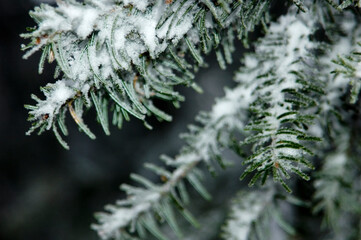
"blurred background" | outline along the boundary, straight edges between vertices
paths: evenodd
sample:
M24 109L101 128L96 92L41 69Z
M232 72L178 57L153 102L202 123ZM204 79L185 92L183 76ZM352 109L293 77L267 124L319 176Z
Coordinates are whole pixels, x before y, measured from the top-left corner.
M178 135L187 130L187 124L191 123L199 110L210 110L215 97L223 96L223 86L232 86L233 71L238 67L242 49L234 55L235 63L225 71L220 70L213 55L208 56L209 68L201 70L197 75L197 82L204 88L204 94L199 94L182 86L177 89L187 97L180 109L174 109L171 105L163 104L158 106L173 116L173 122L169 123L149 119L154 128L150 131L145 128L142 122L134 119L124 124L121 130L112 127L111 136L107 137L102 131L101 126L96 123L94 109L88 113L85 120L97 137L95 141L89 139L85 134L79 133L71 118L67 117L70 136L66 139L70 147L70 151L64 150L50 131L40 135L24 136L30 125L27 120L27 112L23 106L28 103L34 103L29 94L34 93L43 99L38 87L54 82L53 75L54 65L47 64L45 73L37 75L39 52L27 60L23 60L20 45L28 42L18 36L27 28L36 25L27 13L41 2L53 3L55 1L15 0L0 0L1 31L0 44L0 240L36 239L47 240L98 239L96 233L89 228L94 221L93 212L102 211L104 205L123 197L119 189L120 183L130 182L129 175L133 171L144 175L143 162L159 162L159 154L174 156L182 145ZM228 177L223 180L219 178L211 184L206 186L213 190L227 185L231 194L233 189L239 188L239 170L237 166L233 175L227 172ZM208 219L221 219L225 217L215 212L208 212L203 216ZM220 226L216 224L200 231L217 231ZM216 197L213 204L227 206L222 202L223 196ZM212 239L204 234L205 239ZM202 200L201 205L206 203Z

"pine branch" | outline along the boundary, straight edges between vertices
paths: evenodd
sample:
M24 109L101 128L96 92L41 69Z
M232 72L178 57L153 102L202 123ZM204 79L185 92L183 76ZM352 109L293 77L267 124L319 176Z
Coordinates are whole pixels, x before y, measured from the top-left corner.
M293 5L286 15L270 25L265 36L255 44L255 53L245 55L244 66L236 75L237 87L226 90L226 96L218 100L210 113L202 113L197 116L198 125L190 125L188 134L182 134L187 144L174 159L162 156L165 166L146 164L147 168L159 176L161 183L156 183L136 174L131 175L137 186L122 184L121 189L126 192L127 198L106 207L106 212L97 215L98 223L91 226L102 239L149 239L149 233L158 239L167 239L167 235L157 225L166 222L180 240L184 237L177 220L179 213L196 228L198 223L186 207L190 200L186 188L188 182L207 201L212 198L202 183L202 171L198 166L204 163L213 174L216 164L224 168L228 165L221 156L225 148L233 149L241 158L248 157L242 162L247 166L240 179L254 174L248 185L253 186L260 178L263 185L270 175L291 193L286 181L293 172L306 180L310 179L304 168L314 168L309 159L317 142L323 139L329 140L318 145L317 155L325 160L321 169L316 175L315 211L323 211L326 221L334 229L334 239L359 238L361 231L343 227L342 222L352 226L356 222L361 223L360 195L360 164L357 159L360 140L356 133L360 125L353 120L359 119L358 98L361 87L361 45L358 13L361 2L348 0L341 1L325 0L333 7L324 7L320 1L293 0ZM41 89L45 96L45 101L33 95L36 105L27 105L33 126L28 133L52 129L59 142L66 148L70 148L61 136L68 135L65 118L68 111L81 130L91 138L96 138L83 121L84 112L94 105L97 115L97 119L106 134L110 134L108 112L113 111L112 124L122 127L123 119L129 120L131 115L141 120L149 127L145 119L149 115L156 115L160 120L171 121L172 117L154 105L153 100L157 98L173 102L176 107L184 99L173 87L177 85L185 85L201 91L193 80L195 71L207 65L203 57L214 50L221 69L232 62L233 42L236 36L247 44L247 35L259 22L266 26L271 1L251 0L240 1L222 0L175 0L171 1L155 0L86 0L81 3L74 0L59 0L57 8L45 4L30 13L39 26L22 37L31 39L25 58L37 51L42 50L38 72L43 73L44 62L56 62L55 83L50 83ZM276 188L274 183L271 188L263 191L244 192L237 196L231 207L230 218L223 230L225 239L258 239L265 235L271 216L287 233L294 234L294 229L283 221L275 204ZM351 105L345 102L349 97Z
M354 40L351 44L351 46L356 46L356 48L346 55L339 55L332 61L339 66L333 72L336 74L340 74L344 78L348 79L351 87L350 94L350 103L354 105L357 101L361 88L361 33L359 32L360 28L355 28L354 34L355 32Z
M98 215L99 224L92 226L103 239L128 239L125 237L136 232L144 239L143 233L145 228L156 237L160 239L165 239L165 236L157 229L155 225L147 225L148 222L155 222L152 217L155 213L165 219L174 231L180 236L180 230L176 227L176 223L167 216L166 212L172 211L174 205L188 221L197 226L196 222L190 214L185 208L187 202L187 195L184 185L185 178L205 199L210 199L210 195L205 189L199 180L196 167L199 163L204 162L211 170L215 164L225 165L220 158L222 146L229 146L231 141L230 134L235 129L241 130L244 126L242 121L247 117L243 114L242 109L237 107L246 94L249 94L249 90L243 87L231 90L227 90L224 98L218 100L213 109L209 114L201 113L197 119L204 127L190 126L190 133L183 136L186 140L187 146L183 148L179 155L172 159L168 157L162 157L167 166L173 168L171 172L161 167L153 165L146 165L149 169L153 171L166 181L163 185L159 185L151 182L138 175L132 175L133 179L144 186L144 188L139 188L127 185L122 185L122 189L126 192L128 196L126 200L119 201L113 206L106 208L109 212ZM248 106L247 102L244 100L242 106ZM220 162L214 163L217 159Z
M303 171L303 167L313 168L312 164L306 159L306 155L313 155L312 151L305 145L305 141L310 142L320 141L320 139L307 134L307 126L312 124L317 104L316 99L323 93L322 84L318 79L319 72L313 70L317 57L315 51L318 47L317 42L310 41L317 18L311 12L296 15L294 8L277 23L271 24L267 35L258 44L254 55L245 58L245 69L238 73L237 78L239 80L250 78L257 83L257 88L251 93L254 99L250 107L252 118L245 129L253 132L244 140L243 145L253 145L253 153L244 163L249 165L241 177L241 180L250 173L256 171L249 185L254 185L261 175L264 183L268 175L273 175L274 180L281 183L287 191L292 192L283 179L290 178L289 172L296 173L304 179L309 180L308 176Z
M269 1L224 1L217 6L211 1L179 0L166 3L162 0L152 1L125 1L121 2L109 0L95 1L91 0L80 3L73 0L58 1L58 8L43 4L30 13L39 26L21 37L31 38L31 43L22 49L31 49L24 55L25 59L38 50L43 51L39 66L39 72L43 72L43 66L46 59L50 62L56 61L57 65L56 77L62 76L56 83L48 85L42 89L46 97L44 101L34 96L37 105L27 105L29 112L29 120L34 122L32 128L26 133L29 134L37 129L41 131L52 129L57 132L56 124L63 129L65 125L64 118L67 108L80 128L92 138L95 137L86 126L82 119L82 112L94 105L100 122L106 134L109 134L107 113L110 108L113 112L113 124L120 126L123 118L129 121L129 114L144 121L146 116L152 114L163 120L169 121L173 118L153 105L152 99L157 98L173 102L177 107L184 98L173 87L180 84L190 86L198 90L199 88L193 81L193 73L201 66L205 66L202 53L206 54L215 48L221 68L225 68L225 64L232 62L231 54L234 50L233 41L236 35L245 41L248 32L253 30L258 23L265 20ZM82 108L77 112L71 111L72 103L77 104ZM58 140L66 146L60 135L56 134ZM67 131L61 131L65 136ZM194 58L189 60L188 55Z
M323 226L328 227L331 231L329 239L358 239L360 232L360 228L351 227L356 223L361 221L361 208L359 203L361 194L361 189L359 185L360 181L360 165L356 148L358 140L357 134L353 136L347 126L352 126L352 118L346 113L342 113L344 123L340 123L337 118L329 119L329 128L332 128L329 144L325 146L324 150L325 154L322 155L323 163L322 167L315 175L316 179L314 183L315 191L313 198L315 202L313 209L314 213L323 213ZM357 128L353 130L357 133Z
M357 190L356 182L359 181L359 177L354 175L353 170L355 166L351 167L353 162L348 154L349 141L350 141L348 134L343 134L338 136L337 142L335 144L337 148L325 156L325 160L322 169L318 174L318 180L315 181L316 193L314 197L318 202L314 210L316 213L323 209L325 212L325 220L337 233L339 221L345 210L349 210L351 212L360 212L359 202L358 198L360 193L360 189Z
M344 74L334 69L337 63L336 59L341 56L345 56L350 54L357 44L354 40L360 29L352 22L357 21L358 17L347 12L343 13L337 13L332 11L327 14L323 13L323 17L320 17L320 22L323 23L324 35L324 39L326 39L327 43L323 42L322 52L323 52L322 56L319 56L317 66L321 66L318 69L320 75L319 79L323 82L324 90L325 94L318 100L319 104L319 108L318 112L317 125L314 125L313 130L318 129L318 136L326 136L331 133L329 130L323 131L327 128L331 128L326 126L335 116L342 123L341 116L345 113L343 108L345 103L343 99L344 97L351 98L347 92L349 87L349 79L346 78Z
M160 185L151 182L137 175L132 175L133 179L145 187L139 188L127 185L121 187L128 195L127 199L107 208L109 212L100 214L98 218L99 224L92 226L103 239L125 239L130 236L138 236L145 238L145 229L159 239L166 239L165 235L158 229L154 215L158 215L167 222L177 235L181 236L180 232L170 212L174 205L180 208L182 214L191 222L196 225L185 208L187 201L186 194L183 189L186 178L205 199L211 198L204 188L200 183L195 173L197 164L204 161L212 172L215 159L221 166L225 165L220 154L223 147L231 147L240 155L240 146L234 143L233 134L245 134L244 129L252 125L247 123L249 119L248 112L250 108L263 114L267 112L257 108L256 104L262 100L261 96L267 96L266 92L275 91L273 96L278 96L273 104L272 99L267 99L269 106L266 110L273 108L277 111L266 115L265 120L278 124L277 128L268 127L264 129L276 138L292 138L284 141L288 143L280 149L275 146L268 147L277 149L277 156L273 160L279 162L278 165L272 162L271 167L295 171L304 178L309 178L299 170L298 164L311 166L303 156L304 152L311 153L300 144L296 145L295 141L315 141L319 138L309 136L303 125L310 123L310 118L302 113L307 111L312 112L316 105L314 99L322 93L319 86L322 82L311 83L306 81L306 74L313 79L324 73L314 73L310 66L313 61L313 50L318 47L316 43L310 42L309 38L313 33L309 28L317 21L308 15L293 17L292 11L279 22L269 28L274 34L269 34L259 43L256 53L259 58L249 54L245 59L245 68L235 77L240 83L235 89L226 91L226 95L223 99L219 99L209 114L201 113L197 119L203 126L190 126L190 132L182 137L187 141L187 145L175 159L163 158L168 168L173 167L172 171L153 165L146 165L167 182ZM276 84L267 83L269 78L277 78L279 89L275 89ZM259 140L268 143L261 138L257 139L252 135L245 140L251 143L250 139ZM283 36L293 29L298 29L296 33ZM276 57L285 55L289 57L284 60ZM262 172L268 174L267 169L258 169ZM276 45L277 41L289 46ZM269 76L263 73L259 71L270 72ZM282 124L292 125L284 128ZM271 59L273 64L267 64ZM284 124L283 117L287 119ZM292 98L293 101L286 101ZM280 55L271 55L276 53Z
M269 208L274 208L273 203L275 193L275 189L264 189L263 191L241 192L240 191L234 200L230 208L230 215L224 227L222 228L223 232L222 237L228 240L241 240L258 239L256 234L260 234L260 239L264 239L263 237L267 234L267 230L270 226L269 215L266 213L271 209Z
M357 135L352 134L350 131L357 132L357 129L351 130L354 128L352 112L347 111L347 105L355 105L356 100L351 102L346 100L356 98L358 94L355 95L354 91L349 92L349 78L355 78L354 74L348 67L343 64L340 56L350 55L357 44L356 40L360 30L356 25L350 24L358 18L350 14L338 14L333 16L337 25L327 29L326 27L326 33L333 44L328 49L325 56L319 59L323 64L322 72L325 74L325 90L328 94L323 96L320 100L320 116L317 127L314 128L314 132L328 140L323 145L319 155L323 160L322 168L315 173L316 181L314 182L315 190L314 198L315 204L313 209L315 213L323 212L324 226L331 228L332 234L327 238L338 239L357 239L360 233L358 229L349 226L356 222L360 222L361 218L361 213L359 205L359 200L361 193L358 182L360 182L358 160L353 157L358 154L353 152L357 149L354 144L359 141ZM345 71L338 70L334 71L334 63L339 64ZM335 61L336 58L341 61Z
M249 191L245 190L241 190L233 200L229 212L229 216L225 224L222 229L222 238L229 240L250 240L275 239L271 236L277 235L277 239L287 239L287 237L296 236L296 231L284 217L284 214L281 205L287 202L293 205L304 205L304 203L298 199L287 196L282 196L276 189L275 184L268 184L267 187L257 190ZM275 228L278 229L278 234L275 234Z

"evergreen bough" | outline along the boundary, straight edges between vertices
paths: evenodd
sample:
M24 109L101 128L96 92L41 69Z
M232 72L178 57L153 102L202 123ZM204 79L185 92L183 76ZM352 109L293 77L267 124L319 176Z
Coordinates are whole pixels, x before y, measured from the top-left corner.
M234 151L245 166L240 172L240 179L246 178L255 189L241 189L232 202L228 219L222 228L221 236L227 240L268 239L273 222L284 231L283 236L297 236L297 231L283 217L285 202L312 209L316 213L321 212L330 234L324 239L361 239L361 209L359 112L361 81L361 1L311 0L276 1L271 0L85 0L81 2L73 0L59 0L56 7L44 4L29 13L38 25L21 36L32 41L22 49L26 50L25 59L38 50L42 50L38 73L42 73L45 61L56 62L55 83L50 83L41 89L45 96L44 100L32 95L36 105L26 105L33 125L28 132L52 130L63 147L69 148L62 135L68 135L65 119L68 111L81 130L91 138L96 137L83 121L83 113L91 107L95 108L98 120L107 136L109 132L109 114L113 124L122 127L122 122L133 117L143 120L145 127L152 128L145 119L152 114L160 120L171 121L172 117L152 103L156 99L171 101L177 108L184 97L174 90L175 85L185 85L202 92L194 79L198 68L208 66L203 57L214 51L222 69L232 62L232 53L236 50L235 39L239 39L245 47L254 46L254 51L243 55L241 68L235 74L236 87L225 90L225 96L218 99L209 113L201 112L197 118L198 124L189 126L189 132L182 136L187 143L174 158L162 155L163 165L145 164L147 168L159 176L162 182L155 183L137 174L130 175L138 186L121 185L128 197L106 207L106 212L97 214L98 223L92 225L102 239L200 239L186 236L181 229L182 221L177 220L179 214L197 228L200 224L187 208L192 203L187 190L191 185L205 200L211 200L211 195L201 181L204 163L212 174L218 166L226 169L229 164L221 155L226 148ZM314 187L314 197L310 204L290 195L297 179L293 174L307 181L311 180ZM256 29L263 31L265 35L252 44L248 39L248 34ZM277 18L270 12L280 4L287 5L287 12ZM166 221L173 233L158 225Z

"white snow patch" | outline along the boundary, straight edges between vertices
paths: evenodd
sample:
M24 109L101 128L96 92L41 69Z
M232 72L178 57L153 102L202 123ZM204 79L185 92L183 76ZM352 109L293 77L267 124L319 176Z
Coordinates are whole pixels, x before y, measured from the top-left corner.
M70 98L71 98L74 92L72 89L67 86L66 85L64 81L57 81L55 85L54 83L55 87L56 85L55 89L52 94L52 98L51 99L53 103L59 103L61 104L68 100Z
M139 21L135 20L138 31L144 41L145 45L148 47L150 52L152 53L155 51L156 47L158 44L158 40L156 36L156 29L157 21L154 19L148 17L137 20Z
M99 16L99 12L94 9L92 9L88 8L90 9L85 9L82 14L82 19L78 28L77 27L77 32L78 36L84 39L91 34L94 28L94 25L96 21Z
M52 123L55 115L59 112L60 108L70 99L75 95L76 91L75 91L68 86L66 84L64 80L60 80L53 84L48 84L47 87L51 88L50 92L45 92L46 100L45 100L38 102L38 108L34 110L30 111L30 113L36 117L40 117L47 116L48 125L46 129L50 129Z

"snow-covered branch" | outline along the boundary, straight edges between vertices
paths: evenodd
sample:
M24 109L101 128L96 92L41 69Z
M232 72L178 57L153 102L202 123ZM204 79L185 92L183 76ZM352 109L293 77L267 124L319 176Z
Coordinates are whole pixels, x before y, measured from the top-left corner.
M186 188L189 184L205 199L212 198L202 183L200 165L206 165L212 173L216 165L226 166L222 156L224 149L234 150L246 167L241 174L241 180L251 174L250 187L260 181L264 187L238 195L231 207L230 218L224 229L224 239L252 240L253 232L274 205L274 200L287 198L278 189L278 182L289 192L292 192L286 181L294 173L306 180L311 180L305 168L314 168L311 157L314 153L325 161L315 175L315 200L319 203L318 207L334 225L338 224L337 216L347 216L346 224L361 221L359 204L360 192L359 163L357 159L360 138L357 133L360 123L352 120L360 118L359 110L361 82L361 33L359 13L360 1L326 1L294 0L287 6L288 11L277 20L273 18L273 6L280 2L272 0L99 0L57 0L57 6L42 5L30 13L38 25L22 36L31 39L29 46L23 46L25 59L37 51L42 51L38 73L43 72L45 62L56 62L55 81L42 88L45 100L32 95L36 105L26 105L33 125L27 134L36 130L40 132L52 129L63 147L70 148L61 136L69 134L64 122L68 112L80 129L93 139L94 135L83 121L83 111L94 106L98 120L106 134L110 134L108 110L112 111L112 123L119 127L132 116L144 121L145 126L152 128L146 121L146 116L155 115L159 120L171 121L172 117L155 106L153 99L170 100L177 108L184 97L174 90L175 85L186 85L202 91L194 81L194 73L201 67L207 66L204 56L213 51L222 69L232 62L232 54L237 46L233 42L237 36L247 47L248 33L261 23L265 36L254 42L254 53L244 53L242 68L235 73L236 87L225 90L225 96L217 100L210 112L198 114L196 125L190 125L188 133L181 135L187 143L174 158L163 156L163 166L152 164L144 165L161 179L157 183L137 174L130 175L137 185L122 184L121 189L127 194L126 198L106 207L106 211L97 215L98 223L92 225L102 239L149 239L149 233L158 239L166 240L169 235L158 227L158 222L166 222L180 240L184 237L177 220L179 214L196 227L198 222L186 208L191 202ZM346 231L338 231L335 237L344 238ZM268 176L273 176L274 183L268 184ZM272 217L278 218L278 210L273 210ZM281 223L283 227L294 232L287 224Z
M311 40L318 18L311 12L296 14L295 8L290 10L288 14L280 18L279 23L272 23L267 34L257 45L255 54L245 57L245 68L240 71L236 77L240 82L251 77L258 86L252 94L254 98L249 110L253 113L252 118L245 129L253 132L242 143L246 145L253 144L253 154L244 162L249 165L242 176L242 178L253 171L257 171L249 184L253 185L261 175L264 182L268 175L273 175L274 180L279 182L285 187L287 191L291 191L282 178L290 178L289 172L294 172L309 181L309 177L302 171L304 166L312 168L311 163L306 159L306 155L312 155L312 151L306 147L305 141L319 141L319 138L308 135L304 127L312 124L313 114L315 112L316 100L323 92L321 83L318 79L319 73L313 69L317 57L313 54L319 45Z
M177 205L187 220L194 222L190 214L185 210L184 205L187 201L184 185L184 180L186 180L205 198L209 200L210 196L200 182L195 168L200 162L204 162L211 167L214 163L212 162L221 155L222 146L229 146L229 134L235 130L241 131L247 118L247 114L246 110L250 102L246 98L250 94L249 88L256 86L251 84L248 87L244 86L236 88L232 90L226 90L226 96L218 100L209 114L201 113L198 119L205 126L190 126L190 133L183 135L187 142L187 146L173 159L166 157L162 157L166 165L174 169L172 172L160 167L153 165L145 165L157 174L166 182L161 185L155 184L137 175L132 175L133 179L144 186L144 188L139 188L127 185L122 185L122 189L125 190L128 196L126 200L122 200L107 208L109 212L98 215L99 224L93 225L93 227L103 239L123 239L124 235L124 231L132 225L139 226L129 231L136 231L141 234L138 228L146 227L153 235L156 230L149 226L145 225L145 219L150 217L149 213L156 212L165 218L165 219L174 230L175 223L162 213L171 209L170 200L175 201ZM178 197L177 190L180 194Z
M81 101L84 109L94 105L105 133L109 133L108 127L107 108L114 109L115 122L117 126L121 118L129 119L129 114L144 121L147 115L153 114L169 122L172 117L155 107L151 99L158 98L172 102L177 106L184 98L172 88L180 84L192 87L201 91L193 79L193 72L205 64L202 53L208 53L215 48L221 68L232 62L231 54L234 50L233 42L236 34L239 38L244 38L259 22L263 20L268 8L268 1L223 1L218 6L209 0L198 1L194 0L179 0L164 2L164 0L142 1L121 1L109 0L95 1L91 0L80 3L74 0L58 1L58 6L40 5L31 14L39 26L31 32L21 35L25 38L31 38L31 43L23 49L31 49L23 56L26 58L42 48L43 52L38 71L43 72L43 66L46 59L50 62L57 61L57 77L62 73L62 78L54 84L48 84L44 90L46 100L34 98L38 103L34 106L28 105L30 120L35 122L28 134L37 129L43 130L53 128L58 121L64 122L59 113L70 107L71 103ZM83 116L75 115L74 120L91 137L95 137L82 121L76 121ZM101 100L105 99L110 100L103 104L89 95L95 95ZM248 16L247 21L239 21ZM59 92L64 93L59 98ZM192 59L186 58L188 54Z
M236 198L233 201L229 211L230 215L223 229L222 238L229 240L247 240L251 239L251 236L255 234L257 227L254 226L257 224L262 224L263 221L260 219L266 219L270 208L276 208L273 204L275 192L275 189L271 187L272 188L249 192L243 191L237 194ZM269 221L266 221L268 224L269 226ZM262 233L264 230L262 228Z

